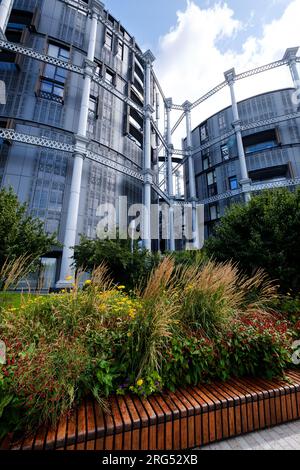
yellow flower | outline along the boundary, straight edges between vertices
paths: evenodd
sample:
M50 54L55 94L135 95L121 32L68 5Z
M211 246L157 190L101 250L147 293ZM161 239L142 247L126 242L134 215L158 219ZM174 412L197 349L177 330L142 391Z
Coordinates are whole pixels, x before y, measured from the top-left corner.
M125 288L125 286L121 285L116 288L119 290L124 290Z
M68 276L64 279L67 281L71 281L73 278L73 276Z
M139 379L136 384L137 384L138 387L141 387L144 383L145 382L141 379Z
M62 291L61 289L61 294L67 293L66 292L66 290L64 288Z
M84 284L86 285L84 286L88 286L92 284L92 281L90 280L86 280Z
M128 338L132 337L132 333L130 332L128 332L127 335Z

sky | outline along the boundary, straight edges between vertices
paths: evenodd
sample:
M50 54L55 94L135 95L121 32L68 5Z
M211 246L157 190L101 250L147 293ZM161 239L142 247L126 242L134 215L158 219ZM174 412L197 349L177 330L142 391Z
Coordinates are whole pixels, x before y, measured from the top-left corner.
M156 58L154 68L167 97L172 97L175 103L180 104L187 100L193 101L224 80L224 72L235 66L237 73L283 58L284 51L289 47L300 46L300 0L229 0L225 1L203 0L105 0L105 5L110 11L136 39L142 50L151 49ZM280 88L292 86L292 82L288 67L283 67L272 72L268 72L237 82L236 87L237 100L241 100L256 94ZM230 105L230 95L228 87L200 106L192 115L192 124L195 126L222 108ZM179 115L173 112L172 120L176 121Z

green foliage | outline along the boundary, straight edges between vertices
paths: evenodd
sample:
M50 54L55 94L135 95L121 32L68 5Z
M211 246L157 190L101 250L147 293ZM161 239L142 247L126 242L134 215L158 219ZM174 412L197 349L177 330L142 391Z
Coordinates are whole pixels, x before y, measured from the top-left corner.
M38 219L32 217L27 214L27 207L19 202L17 197L14 193L12 189L8 190L4 188L0 190L0 267L4 264L7 259L13 260L25 255L29 256L28 262L32 261L45 254L50 250L53 245L59 245L54 235L50 236L45 233L43 223Z
M194 267L176 268L171 258L165 258L151 275L145 288L138 292L126 294L122 286L115 287L109 280L103 266L98 269L82 290L78 289L78 279L74 281L73 291L38 297L23 297L19 309L7 306L0 311L0 337L7 346L7 364L0 367L0 438L9 431L35 429L42 423L56 423L84 398L92 394L106 410L106 398L113 393L122 394L130 391L144 397L167 388L173 390L178 386L193 385L217 378L224 380L231 376L255 375L267 377L281 376L285 368L290 366L292 341L300 329L262 309L266 296L273 293L268 283L265 289L258 287L263 280L259 275L252 279L241 278L233 265L220 265L210 262L202 265L200 271ZM248 305L246 293L257 287L257 298ZM186 299L196 289L197 295Z
M291 325L285 321L272 316L267 316L259 314L254 314L250 316L243 316L229 325L225 330L223 335L216 338L216 349L218 353L215 363L215 369L212 374L225 380L232 376L254 376L267 378L271 378L280 376L285 368L291 365L293 331Z
M102 240L98 239L94 240L90 240L85 237L82 237L79 245L75 247L74 259L77 268L83 268L88 271L92 271L96 267L100 266L103 262L108 267L110 275L115 283L123 284L129 289L133 289L136 285L145 284L147 278L153 269L159 263L159 255L155 253L151 254L146 249L139 249L135 242L133 252L131 252L131 244L130 240L120 240L122 239L112 240L108 239Z
M181 384L196 385L207 380L210 375L211 368L214 364L215 352L213 342L205 338L199 338L186 332L173 338L169 343L164 359L162 367L162 373L163 381L166 387L173 391Z
M222 262L230 260L236 261L244 272L251 274L258 268L262 268L269 274L272 279L278 280L282 291L286 292L290 289L298 293L300 289L300 246L299 242L300 224L300 190L293 192L283 189L271 191L267 191L255 197L246 205L233 205L228 210L217 227L214 236L207 240L205 247L207 254Z

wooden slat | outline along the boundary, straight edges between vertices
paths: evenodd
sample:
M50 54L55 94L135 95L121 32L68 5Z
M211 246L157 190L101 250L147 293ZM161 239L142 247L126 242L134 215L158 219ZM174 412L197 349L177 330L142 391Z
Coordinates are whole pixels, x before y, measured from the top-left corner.
M182 450L199 446L251 431L261 429L300 418L300 370L291 370L286 373L287 381L278 379L270 380L259 378L233 378L226 382L217 381L195 387L180 388L175 392L166 392L144 399L135 396L111 397L109 401L111 413L104 413L98 403L92 400L86 401L70 416L61 420L56 428L44 427L38 430L34 436L27 436L20 440L14 439L10 434L1 444L1 449L43 450L150 450Z

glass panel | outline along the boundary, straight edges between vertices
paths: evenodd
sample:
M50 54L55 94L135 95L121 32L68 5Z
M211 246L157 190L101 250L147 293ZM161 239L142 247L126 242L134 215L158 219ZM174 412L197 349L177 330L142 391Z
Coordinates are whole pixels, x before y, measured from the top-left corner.
M45 77L54 79L56 71L56 66L49 64L48 63L45 67L44 71L44 75Z
M42 268L41 270L40 281L41 288L48 289L55 287L56 278L56 274L57 260L54 258L41 258Z
M221 148L221 151L223 160L229 160L229 149L227 145L223 145Z
M64 88L57 85L55 85L53 89L53 93L57 96L61 98L63 98L64 92Z
M233 177L229 178L230 189L233 190L239 189L238 188L238 184L237 177Z
M211 206L210 209L210 216L211 220L216 220L218 217L218 213L217 208L214 204L214 206Z
M211 172L207 174L207 182L209 186L214 184L215 176L214 172Z
M41 90L48 93L52 93L53 88L53 84L50 82L42 80L41 83Z
M59 48L56 46L52 44L49 44L48 51L48 55L50 55L52 57L58 58L59 52Z
M269 141L254 144L246 147L246 152L247 154L257 152L266 149L273 148L277 146L277 142L273 140Z

